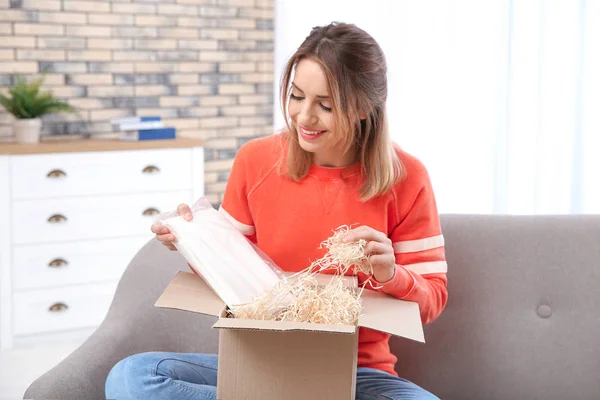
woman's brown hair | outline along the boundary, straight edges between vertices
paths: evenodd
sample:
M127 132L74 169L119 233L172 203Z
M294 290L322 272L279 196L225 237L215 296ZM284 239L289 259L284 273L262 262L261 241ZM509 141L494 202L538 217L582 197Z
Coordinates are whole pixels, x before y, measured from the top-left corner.
M303 150L299 144L297 131L294 125L290 124L287 106L291 90L292 73L300 60L309 59L319 63L326 77L338 131L346 133L341 143L345 153L355 148L357 159L361 163L364 182L360 190L361 200L366 201L388 192L397 181L403 177L404 169L397 155L389 134L386 110L387 88L387 69L384 53L376 41L367 33L353 24L339 23L334 22L326 26L314 27L308 36L288 62L282 74L280 92L282 109L287 128L285 135L288 144L287 161L286 166L289 177L295 180L300 180L306 176L312 162L312 154ZM360 119L361 114L367 118Z

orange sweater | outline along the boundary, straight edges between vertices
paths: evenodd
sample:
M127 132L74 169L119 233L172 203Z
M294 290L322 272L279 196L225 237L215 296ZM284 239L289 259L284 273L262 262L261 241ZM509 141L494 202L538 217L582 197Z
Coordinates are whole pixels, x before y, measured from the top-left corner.
M396 275L379 290L397 298L417 302L420 307L423 323L431 322L440 314L446 303L446 266L442 235L434 197L427 171L417 159L398 149L398 153L407 171L407 178L396 185L389 193L364 203L360 201L358 192L361 182L359 163L347 168L328 168L312 165L309 174L300 182L296 182L278 173L277 165L287 150L281 134L249 141L239 151L233 165L221 208L224 214L283 270L296 272L305 269L311 262L323 256L326 250L318 248L321 242L331 236L333 229L343 225L367 225L388 235L392 240L396 255ZM395 375L394 366L397 360L390 351L388 343L390 335L362 327L359 333L358 366L375 368ZM359 275L359 282L366 277Z

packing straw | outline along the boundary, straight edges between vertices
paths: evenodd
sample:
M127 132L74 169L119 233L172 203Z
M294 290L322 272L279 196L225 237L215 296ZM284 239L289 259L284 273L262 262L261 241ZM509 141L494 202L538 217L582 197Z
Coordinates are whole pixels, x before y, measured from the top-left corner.
M174 245L188 262L202 277L218 296L231 308L237 305L249 303L279 283L284 276L282 271L265 256L260 254L254 246L235 226L231 224L223 214L213 208L207 198L203 197L191 206L193 218L190 222L186 220L175 211L164 214L159 217L157 223L168 227L176 238Z
M283 280L252 302L234 307L231 311L235 318L265 320L270 320L332 324L356 325L362 308L361 296L366 284L372 285L372 268L367 255L363 252L367 243L364 239L349 243L342 242L350 227L342 226L335 230L333 235L321 243L320 248L325 247L328 251L323 257L315 261L306 269ZM343 281L343 276L350 272L356 274L360 272L367 274L367 278L360 289L344 286ZM327 285L320 285L315 277L319 272L333 272L331 279Z

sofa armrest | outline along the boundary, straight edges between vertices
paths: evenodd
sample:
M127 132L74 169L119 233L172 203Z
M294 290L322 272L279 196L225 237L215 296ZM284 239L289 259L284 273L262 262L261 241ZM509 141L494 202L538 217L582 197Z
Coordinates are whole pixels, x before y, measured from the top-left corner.
M112 304L104 321L92 335L76 350L55 367L32 383L23 397L27 399L104 399L104 384L109 371L118 361L133 354L150 351L216 353L218 346L218 333L210 328L217 318L177 310L156 308L154 303L176 273L181 270L186 271L188 267L185 261L178 252L171 252L155 240L151 240L141 249L128 266L119 283Z

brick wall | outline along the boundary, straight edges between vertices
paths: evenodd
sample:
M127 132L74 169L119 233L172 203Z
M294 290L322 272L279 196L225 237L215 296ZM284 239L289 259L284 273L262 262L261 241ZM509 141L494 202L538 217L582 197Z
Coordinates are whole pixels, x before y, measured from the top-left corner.
M219 204L236 150L247 140L272 133L274 0L0 0L0 91L4 92L14 82L13 73L17 72L29 78L47 70L46 86L58 97L66 100L80 111L79 117L61 115L44 117L43 135L114 136L109 119L131 115L160 115L168 125L176 127L180 136L206 138L206 173L207 195L213 203ZM0 137L11 137L12 116L0 110Z

